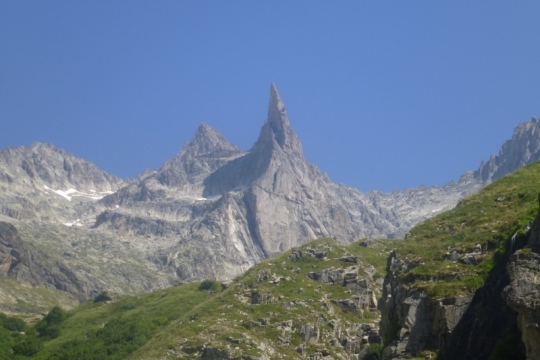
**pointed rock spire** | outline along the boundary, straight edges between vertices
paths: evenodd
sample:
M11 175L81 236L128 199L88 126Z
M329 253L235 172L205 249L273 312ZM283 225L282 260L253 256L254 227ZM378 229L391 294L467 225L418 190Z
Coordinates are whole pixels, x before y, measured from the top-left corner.
M290 126L285 106L279 95L278 91L274 83L271 83L270 98L268 110L268 116L266 121L262 128L260 136L257 142L260 146L262 142L268 142L273 137L282 150L286 152L292 152L302 154L302 147L297 135Z

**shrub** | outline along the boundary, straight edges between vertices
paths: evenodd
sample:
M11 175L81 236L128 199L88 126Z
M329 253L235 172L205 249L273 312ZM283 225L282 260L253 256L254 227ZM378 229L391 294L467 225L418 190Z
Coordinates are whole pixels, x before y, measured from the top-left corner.
M67 317L67 313L59 307L55 306L43 319L36 324L36 329L39 334L39 337L46 339L54 339L60 335L60 325Z
M21 355L29 357L34 355L38 353L43 348L43 344L41 340L35 337L27 337L23 341L16 344L13 348L13 353L16 355Z
M0 326L0 358L3 359L11 359L12 357L12 353L11 348L13 340L10 333L4 328Z
M361 358L364 360L377 360L381 359L383 348L383 344L369 344L368 346L367 353Z
M216 281L210 280L206 280L202 281L198 288L200 290L212 290L216 291L219 289L219 285Z
M475 277L470 277L465 279L464 282L467 287L474 290L478 289L484 285L485 280L483 277L479 276L473 276Z
M61 360L102 360L106 359L111 360L124 359L131 353L144 344L150 336L154 327L152 323L139 319L114 319L107 322L101 329L87 333L85 340L73 340L63 344L61 348L55 355Z
M15 317L9 317L1 313L0 314L0 326L1 326L10 331L16 331L21 332L26 331L27 327L26 323L22 319Z

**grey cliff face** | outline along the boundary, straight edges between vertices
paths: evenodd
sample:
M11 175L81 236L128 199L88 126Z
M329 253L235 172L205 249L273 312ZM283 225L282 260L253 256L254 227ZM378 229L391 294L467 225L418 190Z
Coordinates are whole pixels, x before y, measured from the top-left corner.
M492 155L488 162L482 162L480 168L475 172L475 176L482 180L485 183L489 183L528 164L538 161L540 158L540 120L534 117L531 120L520 124L516 127L512 138L504 143L501 148L498 156Z
M518 313L517 323L522 333L522 340L525 346L528 360L536 360L540 359L540 255L536 253L520 251L513 255L508 266L511 282L509 286L503 291L503 296L509 306Z
M46 185L54 189L65 189L72 188L83 190L93 190L97 192L113 191L125 184L120 179L101 170L92 163L68 153L49 144L34 143L30 148L22 147L16 149L10 148L6 150L0 151L0 180L10 184L14 183L41 186Z
M540 358L540 211L524 236L520 239L510 238L504 251L489 274L484 284L471 295L448 296L437 299L428 299L425 291L412 288L399 282L403 277L396 276L398 271L407 272L419 265L405 258L398 258L395 251L390 254L387 265L387 274L384 280L382 298L378 301L382 316L381 321L381 337L398 338L383 350L383 359L402 359L420 355L425 350L438 350L438 358L443 360L464 359L485 359L500 358L501 354L513 353L512 359L523 359L536 360Z
M476 173L466 172L458 182L451 182L442 187L421 187L388 193L373 191L366 193L342 184L335 184L315 166L305 160L299 138L291 127L285 106L274 84L271 85L267 118L253 147L245 153L229 142L216 130L203 122L192 140L184 145L178 154L158 169L146 171L128 183L104 172L91 163L50 145L36 144L29 148L8 149L0 152L0 219L14 224L21 234L24 246L34 246L50 256L60 256L59 263L88 285L72 291L82 298L103 290L126 292L165 286L175 278L186 280L200 280L205 278L230 279L262 260L315 238L328 237L347 243L366 237L402 238L413 225L453 207L462 198L479 190L487 182L508 170L539 158L540 141L537 120L522 124L517 128L513 139L506 143L493 166L483 165ZM115 272L105 271L102 279L92 278L90 268L115 269ZM131 289L127 285L127 275L137 279ZM151 285L142 278L153 272ZM51 233L47 241L43 241L40 233ZM140 268L128 266L132 263L141 264ZM72 240L73 235L85 241ZM131 259L122 265L122 258Z
M540 360L540 211L534 222L527 241L528 249L520 250L511 256L508 266L508 271L510 278L510 283L504 290L502 294L505 301L513 310L517 312L517 323L522 334L522 340L525 346L528 360Z
M400 284L398 277L394 275L398 269L407 269L415 266L406 260L398 259L393 251L388 258L387 273L383 285L383 293L378 305L382 313L381 326L381 335L392 339L398 331L398 339L384 350L382 359L399 359L411 356L419 356L424 349L440 349L447 346L454 330L471 302L472 296L459 296L440 299L429 299L423 291L416 290L408 291L406 287Z
M38 219L41 221L63 223L72 222L78 218L78 205L82 202L92 201L102 198L125 185L125 182L112 175L108 174L92 163L68 153L49 144L34 143L30 148L22 147L0 151L0 191L2 195L2 201L0 205L0 214L12 218L22 220Z

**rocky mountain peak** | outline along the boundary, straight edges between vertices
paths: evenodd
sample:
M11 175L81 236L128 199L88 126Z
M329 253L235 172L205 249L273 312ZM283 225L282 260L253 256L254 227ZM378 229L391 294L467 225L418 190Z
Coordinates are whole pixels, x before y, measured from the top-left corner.
M231 143L219 132L204 122L197 129L194 137L189 143L185 143L181 151L159 169L157 177L160 183L170 186L183 186L189 183L199 183L210 174L232 159L244 154L240 149Z
M194 138L188 143L184 145L183 152L188 152L192 155L199 156L203 155L223 157L242 152L240 149L225 139L225 137L215 129L208 125L207 123L203 122L197 129Z
M286 109L284 104L279 95L277 88L273 82L270 91L270 97L267 120L263 126L258 140L254 147L255 148L262 146L266 147L274 142L286 153L291 153L302 154L302 147L298 137L290 125Z
M485 183L490 183L495 180L528 164L540 160L540 124L539 119L533 116L530 120L519 124L514 130L512 138L503 144L497 156L492 155L487 162L482 162L479 169L475 172L475 176Z
M28 148L24 146L0 151L0 181L5 179L9 183L23 183L43 189L43 184L55 189L66 190L70 188L81 190L91 190L104 192L115 191L126 184L115 176L105 172L89 161L85 160L56 147L51 144L35 142Z

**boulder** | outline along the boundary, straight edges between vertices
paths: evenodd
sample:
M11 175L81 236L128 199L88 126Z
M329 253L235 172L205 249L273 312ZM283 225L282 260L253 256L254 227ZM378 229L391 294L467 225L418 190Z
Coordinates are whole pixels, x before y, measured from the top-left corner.
M302 341L314 344L314 343L318 343L320 334L319 329L317 326L312 326L314 325L308 323L304 325L303 325L300 330L300 336L302 340Z

